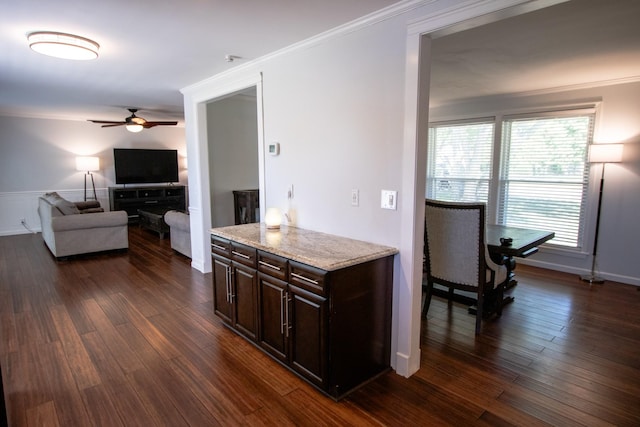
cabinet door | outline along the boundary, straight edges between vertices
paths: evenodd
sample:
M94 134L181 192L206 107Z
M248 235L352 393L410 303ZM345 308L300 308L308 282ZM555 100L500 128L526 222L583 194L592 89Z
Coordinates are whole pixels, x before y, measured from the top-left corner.
M239 332L245 335L255 342L258 328L258 308L257 303L258 299L257 282L257 274L256 270L233 263L233 290L232 294L233 314L233 324Z
M259 272L258 276L260 297L259 299L260 309L260 328L259 341L262 348L284 363L288 363L286 317L285 308L287 308L286 302L287 294L287 287L286 283Z
M327 330L328 316L328 304L325 298L289 284L289 314L288 318L290 339L290 366L297 372L322 388L326 389L328 381Z
M224 320L228 322L232 322L232 307L230 297L231 293L230 274L230 261L224 258L212 256L212 262L213 266L212 270L213 282L213 294L214 312Z

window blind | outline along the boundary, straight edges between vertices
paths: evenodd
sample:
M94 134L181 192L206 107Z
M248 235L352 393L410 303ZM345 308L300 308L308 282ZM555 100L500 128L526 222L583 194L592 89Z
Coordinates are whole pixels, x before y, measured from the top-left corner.
M487 203L489 195L489 183L492 177L492 164L494 129L493 119L483 121L470 123L436 124L431 126L429 130L428 165L427 170L426 197L446 201L482 202Z
M556 236L550 243L579 249L583 243L583 230L588 183L589 165L587 161L588 147L593 137L594 115L592 110L582 113L570 112L532 117L505 118L503 122L501 168L498 201L498 223L510 226L554 231Z

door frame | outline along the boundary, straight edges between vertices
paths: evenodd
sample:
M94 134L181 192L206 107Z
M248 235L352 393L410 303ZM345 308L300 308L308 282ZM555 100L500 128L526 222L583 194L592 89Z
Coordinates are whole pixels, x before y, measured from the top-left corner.
M252 87L256 87L259 192L260 206L266 206L265 183L263 91L262 73L252 73L230 79L223 77L210 79L182 90L184 97L185 122L194 124L185 128L185 136L187 141L195 141L195 144L187 143L190 224L191 228L192 267L204 273L211 272L212 266L209 248L210 244L208 237L212 225L211 214L211 201L209 175L207 120L207 104L236 94Z

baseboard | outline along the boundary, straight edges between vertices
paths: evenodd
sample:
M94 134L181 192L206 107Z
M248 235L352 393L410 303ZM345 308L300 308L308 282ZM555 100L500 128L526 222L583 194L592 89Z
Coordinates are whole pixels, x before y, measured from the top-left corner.
M392 362L392 366L397 374L407 378L409 377L419 370L420 366L420 350L419 348L413 358L405 354L396 351L395 358L395 364Z
M575 274L577 278L583 275L588 275L591 270L564 265L539 261L531 259L524 259L516 258L516 262L522 264L540 268L572 274ZM628 276L602 271L598 271L598 275L604 279L610 281L637 286L640 286L640 278ZM517 269L516 274L517 276Z

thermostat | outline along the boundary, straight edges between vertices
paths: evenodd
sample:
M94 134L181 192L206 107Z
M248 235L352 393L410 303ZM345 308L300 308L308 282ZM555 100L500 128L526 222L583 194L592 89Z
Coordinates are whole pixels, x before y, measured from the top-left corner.
M277 143L269 143L268 146L268 153L273 156L275 156L279 155L280 149L280 144L276 142Z

